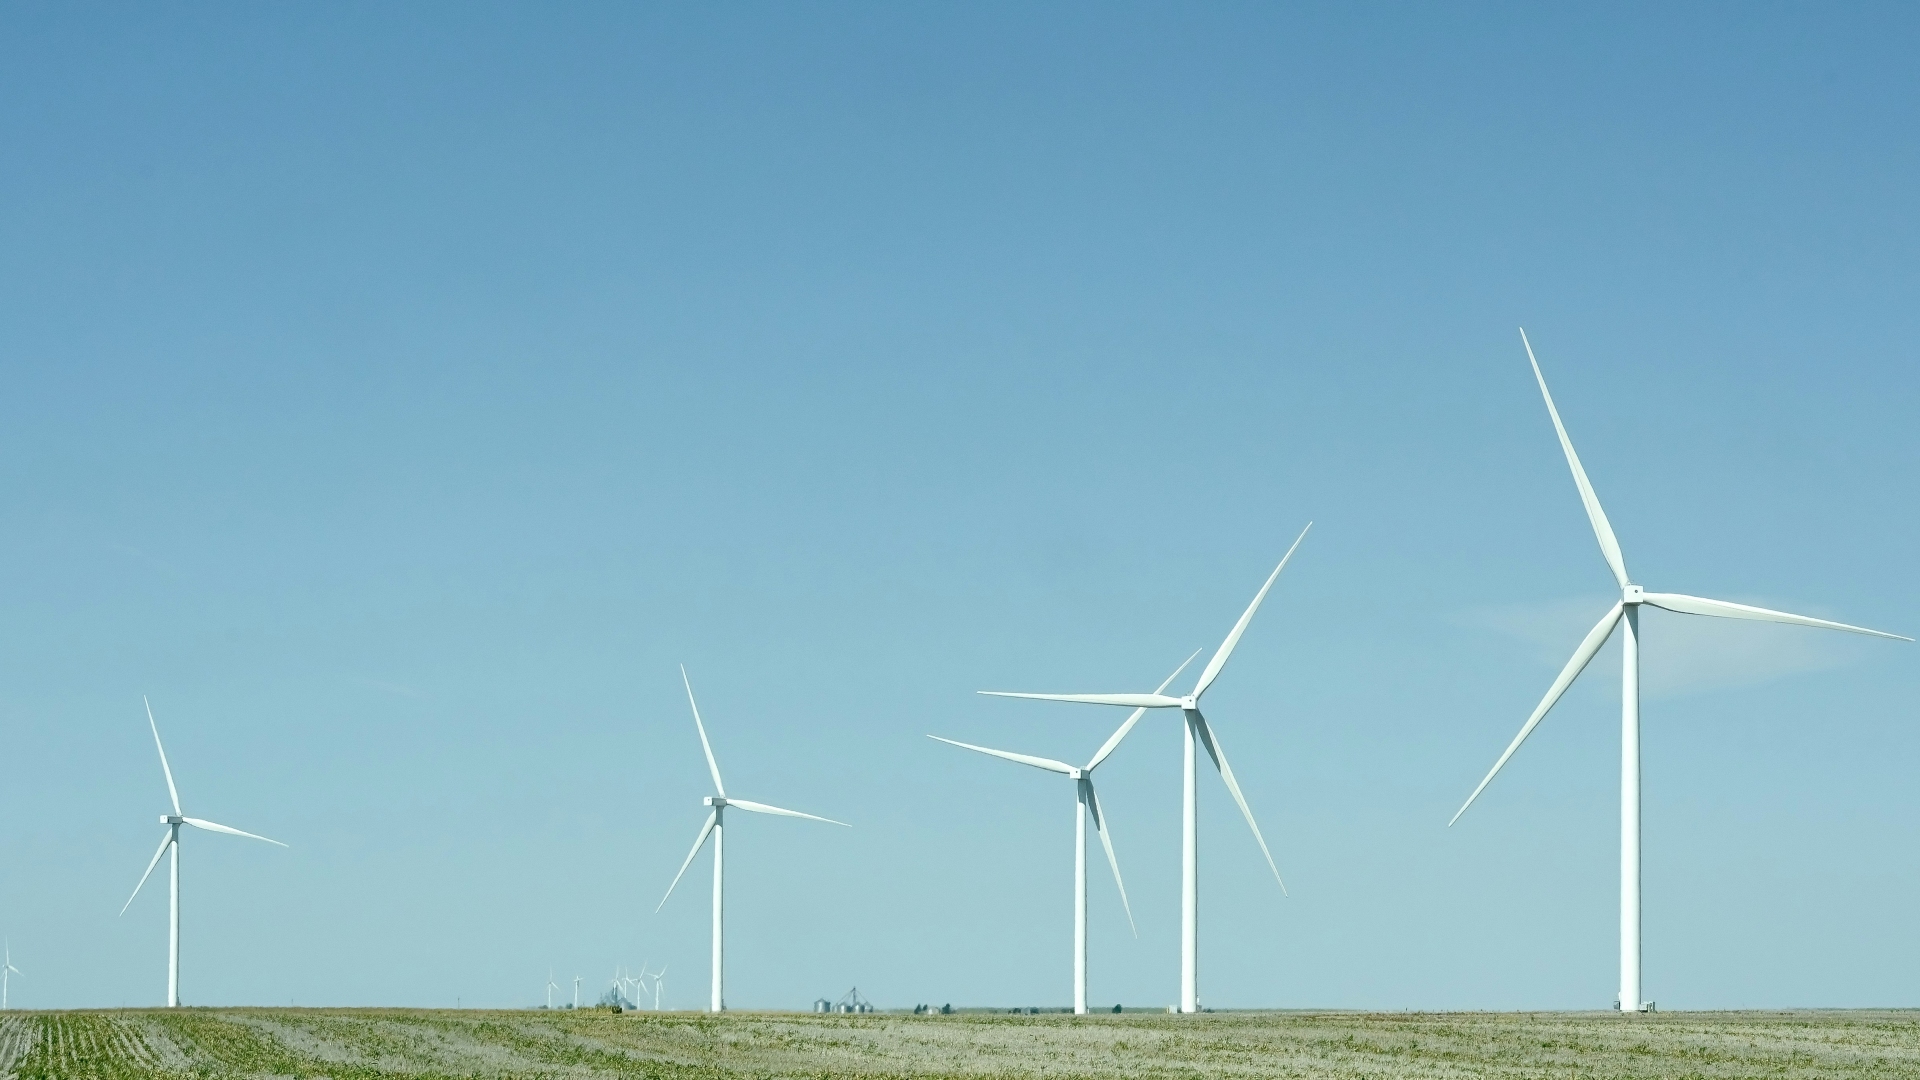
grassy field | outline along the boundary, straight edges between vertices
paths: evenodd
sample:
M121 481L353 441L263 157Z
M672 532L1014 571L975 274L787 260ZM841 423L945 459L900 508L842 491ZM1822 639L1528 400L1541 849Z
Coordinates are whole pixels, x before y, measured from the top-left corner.
M1540 1014L1223 1013L1189 1017L1143 1014L1092 1016L833 1016L769 1013L705 1015L393 1010L190 1009L177 1011L94 1011L0 1014L0 1077L24 1080L110 1078L332 1077L347 1080L380 1078L799 1077L1313 1077L1317 1078L1566 1077L1749 1078L1920 1077L1920 1012L1669 1013L1656 1015Z

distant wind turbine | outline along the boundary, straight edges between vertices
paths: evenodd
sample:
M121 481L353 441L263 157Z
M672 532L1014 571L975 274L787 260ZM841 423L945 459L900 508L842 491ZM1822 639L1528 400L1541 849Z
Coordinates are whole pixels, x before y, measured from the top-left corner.
M1041 694L980 691L993 696L1111 705L1138 709L1179 708L1185 717L1183 768L1182 861L1182 939L1180 1012L1198 1012L1198 844L1196 747L1204 747L1252 831L1284 895L1285 885L1231 768L1219 740L1200 711L1199 700L1219 676L1261 604L1311 526L1309 522L1207 664L1191 693L1181 698L1159 694Z
M574 1008L577 1010L579 1006L579 988L582 980L582 976L576 975L573 981L574 987Z
M661 1011L661 998L664 981L664 977L668 966L663 964L662 970L652 975L653 983L652 991L653 999L653 1011ZM643 976L646 974L643 968Z
M1801 625L1909 641L1906 637L1845 624L1751 606L1681 594L1649 592L1630 579L1619 544L1561 420L1523 329L1520 336L1604 559L1622 594L1588 633L1514 739L1452 819L1449 826L1463 815L1602 647L1617 627L1623 627L1619 995L1616 1008L1639 1012L1651 1005L1642 998L1641 835L1639 609L1646 604L1683 614Z
M623 974L621 980L622 985L629 1001L635 1009L639 1007L642 997L646 991L645 984L646 970L649 960L641 965L639 976Z
M179 798L149 702L143 697L172 802L173 814L161 816L160 821L168 830L142 877L120 913L124 915L163 855L171 852L170 881L169 960L167 1006L179 1007L180 887L180 830L182 825L189 825L199 829L259 840L282 847L289 846L281 842L202 819L184 816Z
M723 979L724 944L723 927L724 895L724 854L723 847L724 813L729 806L750 812L799 818L846 826L844 822L725 796L723 781L704 729L685 670L683 665L681 671L716 793L702 801L713 808L696 837L694 845L656 910L660 910L711 834L714 844L714 868L712 906L712 980L710 1010L716 1013L724 1010Z
M1144 715L1147 709L1140 707L1115 731L1087 764L1078 768L1056 760L997 750L931 735L927 736L941 742L1066 776L1076 782L1076 814L1074 857L1074 935L1073 958L1074 1013L1082 1016L1088 1013L1087 987L1088 975L1087 921L1086 824L1090 813L1112 871L1130 924L1137 934L1105 818L1093 785L1093 771L1109 757ZM1155 693L1163 691L1197 655L1198 650L1157 688Z
M11 963L10 950L10 939L5 944L4 964L0 966L0 1011L8 1010L8 981L11 974L21 974L24 978L24 973Z
M555 989L558 989L558 984L554 982L552 969L550 969L549 978L545 988L546 992L546 1007L550 1012L552 1009L552 994Z

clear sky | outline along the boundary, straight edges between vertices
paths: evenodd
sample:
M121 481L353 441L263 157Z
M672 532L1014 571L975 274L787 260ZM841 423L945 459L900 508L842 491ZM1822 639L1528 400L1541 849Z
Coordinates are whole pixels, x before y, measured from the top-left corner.
M166 988L164 880L115 917L160 837L167 796L140 702L150 694L188 812L287 841L289 850L198 832L185 837L184 1000L202 1004L531 1005L549 972L595 996L617 965L670 964L665 1000L689 1008L706 999L707 862L652 913L701 820L709 785L676 667L688 665L731 793L851 821L853 830L772 818L739 819L729 835L730 1003L789 1008L856 986L880 1004L1069 1002L1071 785L928 741L926 733L1083 761L1123 716L1107 709L978 698L975 689L1144 691L1195 648L1215 646L1302 525L1317 522L1207 702L1293 894L1282 899L1216 776L1202 776L1202 1003L1215 1006L1607 1008L1616 990L1619 651L1611 645L1467 817L1445 826L1613 594L1514 329L1525 325L1640 582L1917 634L1920 22L1905 5L1387 6L9 5L0 20L0 794L0 914L23 1007L159 1004ZM1646 615L1646 992L1665 1007L1920 1005L1919 647L1837 633ZM1092 1000L1161 1007L1178 995L1178 732L1156 713L1101 772L1139 934L1094 864Z

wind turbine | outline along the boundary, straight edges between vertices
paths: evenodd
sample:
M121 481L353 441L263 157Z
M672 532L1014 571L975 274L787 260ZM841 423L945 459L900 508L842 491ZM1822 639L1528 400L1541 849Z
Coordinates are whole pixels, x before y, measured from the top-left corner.
M642 965L638 976L625 975L621 978L633 1007L638 1008L642 995L646 993L645 980L647 976L647 965L651 961L644 961Z
M1622 627L1622 717L1620 906L1620 983L1616 1008L1642 1012L1652 1005L1642 999L1641 896L1641 814L1639 663L1639 612L1644 604L1679 613L1817 627L1908 641L1914 639L1850 625L1746 605L1682 594L1649 592L1631 580L1615 535L1568 436L1523 329L1523 343L1603 557L1622 594L1586 636L1521 729L1450 822L1449 827L1463 815L1597 653L1617 627Z
M653 980L653 1011L660 1011L661 994L668 965L663 964L662 970L650 976ZM647 974L643 968L643 978Z
M729 806L750 812L814 820L849 827L843 822L754 802L730 798L725 795L723 782L703 726L685 670L683 665L681 670L698 732L717 794L702 799L712 809L687 857L656 910L660 911L711 833L714 843L714 867L712 905L712 978L710 1012L724 1011L723 980L723 963L724 857L723 848L724 812Z
M552 969L550 969L549 980L545 987L546 993L546 1007L550 1012L552 1009L552 994L555 989L558 989L558 984L554 982Z
M1129 718L1112 734L1085 766L1077 768L1056 760L997 750L935 736L927 736L941 742L1066 776L1076 782L1073 973L1075 1014L1084 1015L1088 1013L1087 990L1088 966L1087 930L1086 822L1090 812L1114 876L1131 927L1137 935L1114 850L1093 784L1093 771L1110 756L1146 712L1145 708L1136 708ZM1160 693L1198 654L1197 650L1155 690Z
M623 965L617 965L612 981L612 987L616 1002L624 1008L629 1007L632 1003L629 984L633 981L625 973Z
M1310 522L1287 552L1204 669L1191 693L1180 698L1160 694L1041 694L980 691L992 696L1111 705L1139 709L1180 708L1184 715L1182 846L1182 951L1180 1012L1198 1012L1198 846L1196 746L1204 747L1250 827L1284 894L1285 888L1274 861L1234 775L1219 740L1200 711L1199 700L1219 676L1257 610L1311 526Z
M0 1012L8 1009L8 981L11 974L25 974L10 963L10 940L5 943L4 964L0 964Z
M163 855L171 852L170 881L169 964L167 1006L179 1007L180 854L180 830L182 825L189 825L199 829L259 840L282 847L289 846L281 842L202 819L184 816L177 791L151 709L150 702L143 696L173 806L173 814L161 816L160 821L168 830L142 877L120 913L124 915Z
M574 1008L577 1010L579 1006L579 988L582 980L581 976L576 975L573 981L574 987Z

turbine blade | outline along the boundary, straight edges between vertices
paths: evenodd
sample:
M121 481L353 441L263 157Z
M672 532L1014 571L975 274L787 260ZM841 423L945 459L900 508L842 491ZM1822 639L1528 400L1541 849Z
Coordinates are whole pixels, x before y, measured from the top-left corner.
M1272 586L1312 526L1309 522L1262 587L1203 671L1193 692L1196 698L1204 693L1224 668L1234 649Z
M980 691L976 693L988 696L1110 705L1133 708L1175 708L1180 706L1182 699L1158 694L1047 694Z
M1618 542L1559 416L1523 328L1520 333L1548 409L1603 556L1620 587L1624 588L1630 580Z
M1146 708L1136 708L1129 716L1115 731L1101 747L1084 770L1089 772L1098 766L1113 752L1147 712Z
M1132 915L1117 859L1097 796L1090 777L1083 777L1080 781L1085 793L1086 801L1115 880L1134 936L1138 937L1136 924Z
M1746 605L1680 594L1662 593L1645 593L1645 601L1668 610L1687 614L1798 625L1832 629L1897 640L1913 641L1913 638L1846 624Z
M1196 709L1187 713L1194 721L1203 745L1219 771L1231 795L1243 814L1283 892L1283 896L1287 894L1284 882L1226 758L1224 750L1202 715Z
M716 793L724 797L724 787L715 757L712 751L700 717L691 687L683 665L681 669L698 731L709 768L716 787Z
M1060 761L993 749L948 739L937 736L927 735L930 739L1018 763L1061 774L1070 775L1074 772L1073 767ZM1145 710L1136 710L1136 717Z
M1622 605L1616 602L1583 640L1522 728L1485 777L1449 822L1449 828L1467 810L1582 671L1607 640L1621 617Z
M659 905L656 908L656 913L662 908L688 867L698 854L715 825L719 813L716 807L709 815L699 832L693 846Z
M813 820L849 827L847 823L827 818L744 800L728 799L727 805L751 812Z
M1103 762L1119 745L1143 716L1146 710L1142 708L1137 708L1130 716L1109 738L1086 767L1089 772ZM1202 650L1196 650L1171 674L1156 689L1156 694L1161 693Z
M148 879L173 838L173 830L169 829L133 892L119 914L123 915Z
M1156 689L1155 694L1163 693L1167 685L1171 684L1176 677L1196 658L1203 649L1197 649L1181 663Z
M289 847L289 845L266 837L236 829L207 820L188 817L184 817L184 822L200 829L260 840L283 847Z
M177 816L182 814L180 802L170 769L151 709L150 702L143 694L143 702L149 715L150 723L156 742L175 814Z

